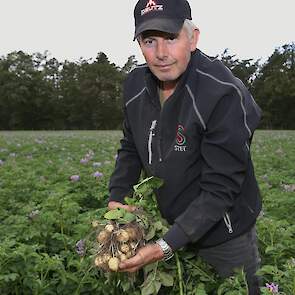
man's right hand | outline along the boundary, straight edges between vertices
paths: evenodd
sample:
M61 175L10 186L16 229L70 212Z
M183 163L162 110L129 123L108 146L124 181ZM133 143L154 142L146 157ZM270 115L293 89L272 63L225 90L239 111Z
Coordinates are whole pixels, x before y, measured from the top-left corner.
M123 208L128 211L131 212L135 211L137 208L136 206L126 205L123 204L119 202L114 201L110 201L108 204L108 208L111 210L118 208Z

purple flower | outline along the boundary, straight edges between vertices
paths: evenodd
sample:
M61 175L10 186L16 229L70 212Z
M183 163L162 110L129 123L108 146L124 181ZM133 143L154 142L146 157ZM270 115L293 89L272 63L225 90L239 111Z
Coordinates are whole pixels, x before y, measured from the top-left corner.
M70 176L70 181L75 182L76 182L80 180L80 176L78 175L74 175Z
M84 256L86 252L85 242L84 240L80 240L76 243L75 247L76 245L76 253L80 256Z
M270 293L279 293L278 286L279 288L279 286L273 283L270 284L266 283L266 288L270 291L272 292Z
M80 161L81 164L87 164L89 160L90 159L84 158L83 157Z
M93 177L98 178L102 177L103 175L104 174L98 171L97 171L93 173Z

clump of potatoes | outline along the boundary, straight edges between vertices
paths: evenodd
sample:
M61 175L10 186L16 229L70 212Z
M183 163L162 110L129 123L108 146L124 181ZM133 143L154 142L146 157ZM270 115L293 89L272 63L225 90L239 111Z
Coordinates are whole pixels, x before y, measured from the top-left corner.
M105 271L110 271L117 272L119 269L119 263L135 255L137 250L144 245L144 232L141 226L136 222L131 222L127 224L120 224L114 221L110 221L99 231L98 229L96 232L96 239L94 249L94 263L96 267L101 269ZM92 224L95 228L98 225L94 223Z

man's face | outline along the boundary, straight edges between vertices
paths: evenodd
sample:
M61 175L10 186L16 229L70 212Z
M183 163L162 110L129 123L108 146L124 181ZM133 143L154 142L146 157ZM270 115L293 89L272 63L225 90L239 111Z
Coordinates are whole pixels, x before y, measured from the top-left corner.
M191 52L195 50L197 41L195 37L189 38L185 28L183 28L177 35L173 34L156 31L147 31L143 32L139 40L140 48L151 71L160 81L167 82L171 82L176 81L179 77L186 69L191 57Z

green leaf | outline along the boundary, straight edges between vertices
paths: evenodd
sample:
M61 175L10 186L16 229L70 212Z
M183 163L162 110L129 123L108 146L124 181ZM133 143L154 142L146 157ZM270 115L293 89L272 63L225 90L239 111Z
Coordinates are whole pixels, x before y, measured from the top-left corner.
M152 176L147 178L146 178L143 180L138 184L133 186L134 192L135 195L141 197L146 197L153 193L154 189L156 189L163 185L163 183L164 183L162 179Z
M119 208L111 210L104 214L104 218L111 220L116 220L123 217L124 216L124 212L122 211L125 209Z
M152 224L149 228L149 230L147 234L145 235L145 239L148 241L155 237L155 229L153 225Z
M127 205L134 205L136 201L134 198L126 197L125 196L124 200Z
M205 285L203 283L199 283L201 284L197 284L199 285L197 286L195 294L200 295L207 295L207 293L205 289Z
M158 272L159 277L162 284L163 285L167 287L169 287L173 286L173 283L174 279L172 275L168 273L162 272Z
M271 252L277 251L275 250L277 249L273 246L267 246L265 250L265 253L268 254Z
M158 281L154 280L152 281L146 285L141 289L141 295L156 295L159 291L161 287L161 283Z
M279 271L278 270L277 266L269 265L264 265L264 266L260 268L257 272L258 275L271 274L275 274Z
M135 215L131 213L126 211L123 216L122 218L117 219L119 223L124 224L130 223L131 222L135 220L136 219L136 215Z

